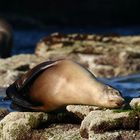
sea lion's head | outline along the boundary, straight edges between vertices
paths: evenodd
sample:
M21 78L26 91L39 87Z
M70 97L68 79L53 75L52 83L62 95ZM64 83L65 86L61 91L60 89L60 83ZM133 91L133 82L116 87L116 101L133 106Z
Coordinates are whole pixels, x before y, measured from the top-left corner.
M116 89L111 87L107 85L106 84L103 88L102 93L100 95L100 105L108 108L120 108L124 106L125 102L125 101L121 95L120 91L116 90Z

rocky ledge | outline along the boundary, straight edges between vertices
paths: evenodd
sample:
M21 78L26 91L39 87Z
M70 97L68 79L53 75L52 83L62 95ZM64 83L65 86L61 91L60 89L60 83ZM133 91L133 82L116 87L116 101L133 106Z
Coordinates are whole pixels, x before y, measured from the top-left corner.
M92 107L84 106L80 106L71 105L67 106L68 109L77 107L74 110L72 115L67 112L63 112L55 114L52 114L40 112L11 112L0 121L0 139L5 140L27 140L25 139L38 140L38 139L45 140L49 139L56 140L62 140L60 139L67 140L79 140L86 139L105 140L107 139L112 140L126 140L124 139L130 140L135 139L133 140L138 140L140 137L140 112L135 110L110 110L106 109L102 110L97 110L97 108ZM83 113L82 109L86 110L86 109L90 110L86 112L87 115L82 119L75 116L78 114L83 114L85 115L85 111L84 113Z
M71 58L81 63L88 68L97 76L104 77L102 76L109 77L123 75L127 75L127 74L139 72L140 66L140 36L127 36L123 37L117 36L105 36L81 34L71 34L67 35L56 33L42 39L38 42L35 50L35 54L39 56L51 59L65 58Z
M84 139L95 140L127 140L140 140L140 99L138 98L132 100L129 105L132 107L126 110L122 109L118 110L110 110L92 106L72 105L68 105L66 108L67 112L55 113L31 112L12 112L9 109L9 103L0 103L5 105L0 111L0 139L5 140L24 140L28 139L35 140L45 140L49 139L54 140L80 140ZM131 73L135 73L139 71L140 61L139 53L140 47L139 36L129 37L122 37L114 36L116 37L89 35L73 35L61 36L58 34L56 34L41 40L38 44L36 50L36 55L32 54L20 55L15 56L5 59L0 59L0 91L1 97L5 97L5 88L23 74L30 69L39 63L48 60L56 59L64 57L73 59L81 63L88 68L98 76L103 77L110 77L115 76L126 75Z

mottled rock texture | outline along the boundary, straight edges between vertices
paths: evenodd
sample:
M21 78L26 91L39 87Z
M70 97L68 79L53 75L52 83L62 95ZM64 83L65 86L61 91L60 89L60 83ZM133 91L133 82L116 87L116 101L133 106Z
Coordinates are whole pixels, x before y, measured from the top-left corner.
M139 114L138 114L134 112L129 111L125 112L114 112L111 110L108 110L104 111L93 111L88 114L84 119L81 124L80 131L80 133L83 138L88 138L93 137L95 140L94 135L95 134L97 134L102 133L107 131L111 131L111 132L115 130L122 129L129 130L133 129L134 130L138 130L140 129L139 120L140 122Z
M80 136L79 129L79 125L69 124L54 124L50 126L49 127L39 131L35 130L32 133L32 135L31 140L49 140L47 139L54 140L82 140L82 137Z
M89 135L89 140L139 140L140 136L140 131L138 130L136 131L132 130L126 131L128 130L121 130L117 131L118 130L111 132L100 133L96 134L93 133Z
M40 123L44 121L44 117L46 120L45 115L45 113L41 113L25 112L13 112L11 113L4 118L4 119L0 121L0 139L3 140L26 140L30 138L31 136L30 137L31 131L31 129L36 128Z
M66 108L68 111L73 113L79 117L79 118L84 119L84 117L88 115L91 111L95 110L99 110L102 108L94 106L79 105L68 105Z
M0 139L5 140L24 140L28 139L35 140L39 140L37 139L44 140L48 139L55 140L62 140L60 139L69 140L80 140L85 139L94 140L107 140L105 139L114 140L118 140L118 138L122 140L126 139L131 140L132 137L134 140L138 140L134 138L140 138L140 134L138 129L140 128L140 124L139 123L140 119L140 115L139 112L127 111L119 112L119 110L95 110L89 112L80 125L80 123L76 124L74 123L73 125L73 118L72 118L68 115L62 113L58 114L50 114L38 112L15 112L11 113L5 117L4 118L4 119L0 121ZM72 121L66 123L65 119L68 118ZM88 107L93 109L95 107ZM84 107L87 108L87 106Z
M140 98L133 98L130 103L131 108L132 108L136 110L140 111Z
M101 36L95 35L77 34L65 35L57 33L44 38L38 42L35 52L36 55L47 58L53 59L64 58L68 58L73 59L81 63L85 66L89 68L96 76L104 77L109 77L121 75L126 75L131 73L138 72L140 68L140 36L127 36L123 37L117 36Z
M41 140L51 139L55 139L53 140L60 139L69 139L67 140L76 139L74 140L82 138L81 137L79 131L80 124L73 124L63 123L67 120L66 119L72 120L72 118L64 113L53 114L49 114L41 112L13 112L11 113L10 113L0 121L0 139L5 140L25 140L29 139L34 140L43 139ZM73 121L68 121L71 122Z
M0 120L1 120L7 115L11 112L7 111L9 110L5 108L0 108Z
M22 54L21 55L13 56L9 58L5 59L0 59L0 87L6 87L10 84L12 83L23 74L36 65L46 60L47 59L44 59L40 57L34 56L36 55L26 54L27 55Z

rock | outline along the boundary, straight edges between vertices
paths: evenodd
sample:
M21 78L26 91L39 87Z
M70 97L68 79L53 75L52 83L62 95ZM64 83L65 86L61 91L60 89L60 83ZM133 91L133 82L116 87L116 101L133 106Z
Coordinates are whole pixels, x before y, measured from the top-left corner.
M109 110L104 111L98 110L94 111L91 111L88 115L83 121L90 115L90 113L94 112L95 114L90 117L89 121L86 122L87 134L85 133L86 131L85 130L81 132L81 127L83 126L83 123L80 127L80 125L81 124L66 124L68 123L62 124L57 124L53 122L51 125L45 125L45 129L43 126L44 129L39 129L33 130L29 133L31 134L30 137L31 140L37 140L39 139L44 140L48 139L57 140L57 139L72 140L70 139L77 140L85 139L94 140L104 140L108 139L110 140L127 139L129 140L137 138L138 140L140 137L140 131L138 130L122 130L123 128L122 126L124 126L124 128L130 129L132 128L137 129L135 128L139 125L136 125L139 120L137 120L137 116L134 114L130 116L128 112L125 112L117 113L113 111ZM110 125L109 126L111 130L108 132L94 132L92 127L89 131L88 127L89 128L91 124L90 122L95 121L93 120L97 121L98 126L100 122L101 122L104 130L102 131L106 131L109 129L105 130L104 128L106 128L104 126ZM99 121L99 122L96 120L102 120L104 121L106 118L106 124L103 122ZM79 126L80 128L80 132L79 134ZM117 129L122 128L121 130L119 130ZM93 117L95 116L98 118L95 118ZM113 126L111 123L112 120ZM51 120L54 118L50 119ZM120 123L119 121L120 118ZM109 119L109 123L108 121ZM81 137L80 135L81 133ZM87 135L88 133L88 137Z
M0 87L6 87L12 83L18 78L31 68L38 64L39 63L44 62L42 61L46 61L42 58L38 57L34 55L16 55L18 56L14 56L6 59L0 59L0 66L1 64L0 71Z
M94 134L102 133L107 131L111 131L121 129L131 129L138 130L140 126L139 127L139 122L140 118L138 118L138 115L132 112L126 111L128 112L114 112L111 110L101 111L97 110L99 111L91 111L84 119L81 124L80 131L81 136L84 138L94 137Z
M48 114L41 112L13 112L11 113L10 113L0 121L0 139L5 140L22 140L31 139L35 140L36 139L40 139L45 140L46 138L49 139L65 139L67 138L68 140L80 138L79 130L80 124L67 124L74 122L73 119L77 119L75 117L66 112L60 113L52 113ZM57 124L55 123L62 123L61 125ZM78 121L79 120L74 121L77 123ZM40 130L38 129L36 128L40 128Z
M108 132L98 134L92 133L89 135L89 139L87 140L139 140L140 136L140 131L128 130L130 131L126 130L118 130L120 131L116 130L118 131Z
M22 140L26 139L25 140L30 138L31 136L31 129L36 128L39 124L40 123L47 119L47 117L45 113L37 112L39 113L35 112L37 113L31 112L13 112L11 113L5 117L0 122L0 139L5 140Z
M80 127L79 125L71 124L54 124L50 126L49 127L44 129L45 130L38 131L36 130L32 132L32 135L31 140L40 140L38 139L43 140L49 139L54 140L82 140L82 139L79 133L79 127Z
M130 103L131 108L136 110L140 111L140 98L133 98Z
M0 120L1 120L7 115L10 113L8 109L4 108L0 108Z
M68 111L73 113L79 117L79 118L84 119L84 117L88 115L91 111L95 110L99 110L102 108L94 106L79 105L68 105L66 108Z
M35 51L35 55L43 57L48 59L52 59L69 58L75 60L81 63L92 71L96 76L101 77L108 77L124 75L129 75L127 74L138 72L140 67L140 44L140 36L127 36L123 37L113 36L100 36L96 35L76 34L71 34L67 35L56 33L42 39L38 42Z
M8 70L4 72L0 75L0 87L6 87L13 83L15 80L23 74L23 72L10 70Z
M46 60L47 59L44 59L40 57L34 56L36 55L28 54L19 54L21 55L16 55L6 59L0 59L0 63L1 67L0 66L0 71L15 70L23 71L24 72L28 70L38 64Z

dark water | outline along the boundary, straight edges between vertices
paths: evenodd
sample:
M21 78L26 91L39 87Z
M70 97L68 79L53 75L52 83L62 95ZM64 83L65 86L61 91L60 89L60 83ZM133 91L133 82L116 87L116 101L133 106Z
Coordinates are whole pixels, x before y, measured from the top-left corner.
M24 53L33 53L35 48L36 43L43 37L50 34L51 33L57 32L66 33L85 33L104 34L110 34L127 35L139 35L140 33L140 26L136 26L132 27L124 27L106 28L96 28L92 27L80 28L67 28L63 27L63 28L54 27L50 27L42 29L36 29L24 30L20 29L14 30L14 47L12 52L12 56L13 55ZM140 97L140 74L134 74L136 75L131 75L123 77L118 77L110 79L99 79L105 83L110 85L121 91L122 95L125 97L130 97L128 98L136 97ZM10 107L10 102L8 101L3 102L1 101L3 97L4 95L5 97L5 89L0 89L1 96L0 97L0 107L5 107L11 110Z

